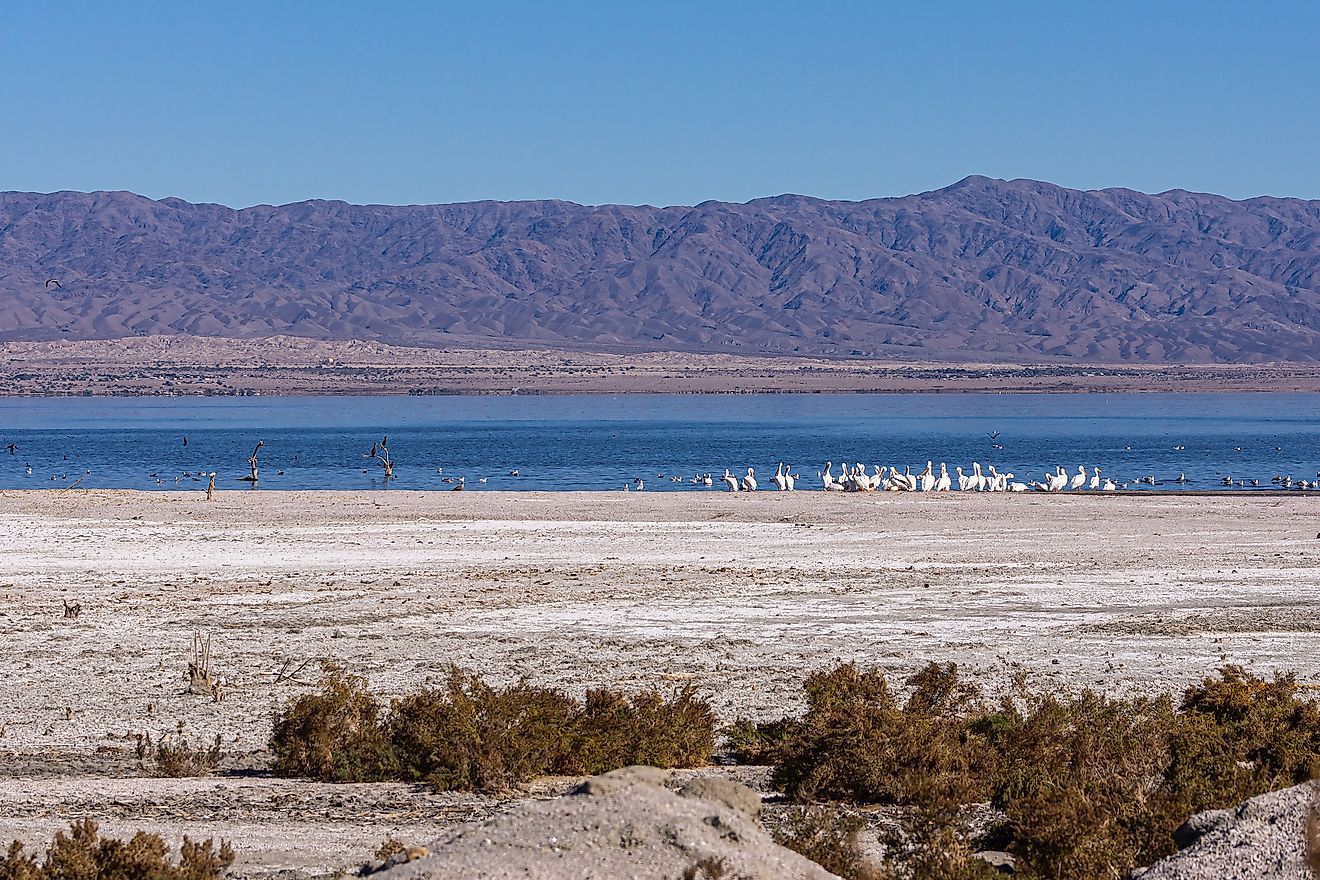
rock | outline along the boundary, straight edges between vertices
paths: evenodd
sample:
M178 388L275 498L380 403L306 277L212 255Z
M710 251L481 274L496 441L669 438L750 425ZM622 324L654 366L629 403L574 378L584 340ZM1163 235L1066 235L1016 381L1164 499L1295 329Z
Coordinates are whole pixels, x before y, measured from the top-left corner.
M1311 812L1320 807L1320 785L1312 783L1273 792L1250 799L1234 808L1203 813L1193 817L1175 832L1175 841L1187 848L1158 862L1137 876L1144 880L1219 880L1224 877L1239 880L1315 880L1316 875L1306 865L1306 825Z
M762 802L760 793L744 785L717 777L697 777L690 780L678 789L679 796L701 799L725 805L753 819L759 818Z
M1015 859L1013 855L1007 852L991 850L984 850L975 853L973 857L984 862L1001 874L1015 874Z
M640 765L634 765L610 771L587 779L573 790L571 794L599 796L613 794L628 787L640 784L658 786L663 786L668 777L667 772L655 767Z
M749 880L838 880L834 875L799 854L778 845L752 818L749 811L759 804L759 796L742 786L722 780L692 780L683 796L662 786L667 774L654 768L630 767L588 779L569 796L520 804L505 813L455 828L429 846L430 855L388 867L382 876L392 880L570 880L675 880L699 865L719 866L719 875L698 871L696 876L740 877Z

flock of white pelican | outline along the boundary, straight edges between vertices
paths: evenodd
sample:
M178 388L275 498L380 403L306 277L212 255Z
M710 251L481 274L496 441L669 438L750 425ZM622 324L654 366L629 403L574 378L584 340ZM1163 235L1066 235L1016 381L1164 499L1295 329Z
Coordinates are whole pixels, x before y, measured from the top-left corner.
M979 462L973 462L968 472L958 465L951 475L945 462L940 462L937 473L933 461L928 461L923 471L914 474L908 466L901 473L896 467L874 466L868 474L865 464L840 464L838 477L834 473L834 463L829 461L817 474L822 490L830 492L908 491L913 492L1041 492L1056 493L1074 491L1111 492L1167 482L1186 485L1189 481L1184 473L1169 481L1159 481L1153 474L1119 482L1104 476L1101 467L1080 465L1074 474L1059 466L1045 472L1041 480L1019 481L1012 472L1001 473L992 465L983 470ZM719 483L732 492L746 492L771 487L759 484L754 468L748 467L743 475L736 475L726 468L719 479L708 472L690 477L670 476L669 481L711 487ZM781 461L771 479L774 490L795 492L802 478ZM1290 477L1275 476L1271 482L1284 489L1320 490L1320 473L1315 481L1295 481ZM1224 486L1259 487L1259 480L1236 480L1225 476L1219 483ZM637 491L645 488L645 481L637 477L624 490ZM662 472L656 478L665 479Z
M1128 486L1101 476L1102 468L1079 466L1076 474L1068 474L1061 466L1046 472L1042 481L1019 482L1011 472L999 473L992 464L984 472L979 462L973 462L970 471L965 473L961 466L955 467L953 476L949 473L946 463L941 462L936 475L933 461L928 461L924 471L914 474L906 467L901 474L896 467L873 466L869 475L864 464L841 464L839 477L834 476L834 463L829 462L817 473L824 491L853 492L897 491L936 492L960 491L982 492L1060 492L1073 490L1114 491ZM761 488L754 468L748 467L741 477L726 469L718 481L733 492L756 491ZM791 467L780 462L771 480L777 491L795 491L801 478ZM694 475L685 481L695 485L714 486L717 481L710 473ZM637 492L645 488L645 481L638 477L624 489ZM684 477L670 476L671 482L684 482Z

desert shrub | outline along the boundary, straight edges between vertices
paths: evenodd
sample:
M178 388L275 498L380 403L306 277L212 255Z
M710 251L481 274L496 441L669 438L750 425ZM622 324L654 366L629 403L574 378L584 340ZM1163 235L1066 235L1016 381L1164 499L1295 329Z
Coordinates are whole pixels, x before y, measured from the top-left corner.
M438 790L491 790L557 770L566 763L572 745L570 735L578 705L565 694L520 683L503 690L494 689L474 675L452 668L445 688L427 689L393 702L387 729L400 761L403 778L428 781Z
M627 765L642 764L664 768L697 766L708 762L714 748L716 719L708 704L699 697L695 688L687 685L668 699L654 688L629 697L606 688L588 691L584 706L574 725L572 750L560 772L595 774Z
M787 735L772 780L788 794L801 800L893 804L958 801L964 803L986 798L990 779L985 771L995 755L985 737L975 732L952 707L980 703L980 695L957 683L955 667L927 667L909 680L915 689L906 709L898 707L880 671L862 672L850 663L810 677L806 684L808 709L800 724Z
M98 838L98 825L89 819L72 823L69 833L57 832L42 862L33 854L25 854L21 843L14 841L0 864L0 880L215 880L223 875L234 861L233 849L224 841L217 849L211 839L199 844L185 837L177 861L170 861L167 845L159 835L138 832L128 841L111 838Z
M719 731L725 740L729 753L737 763L752 765L771 765L780 763L786 755L800 724L796 719L784 718L768 722L757 723L745 718L739 718Z
M777 755L773 781L797 800L906 805L900 834L890 845L894 869L912 878L979 877L983 867L969 860L960 814L965 805L988 801L1006 817L1002 843L1018 859L1017 871L1027 877L1112 878L1173 852L1172 831L1193 812L1220 807L1310 778L1320 770L1320 707L1303 697L1291 676L1265 681L1233 666L1187 690L1177 708L1170 697L1113 699L1088 691L1070 696L1022 694L991 707L975 688L958 680L956 666L930 664L907 681L911 696L900 709L881 675L846 664L811 677L805 686L808 709L801 719L778 722L773 730L743 723L729 736L736 754Z
M861 818L834 808L813 806L796 809L774 835L777 843L800 854L845 880L881 880L885 876L861 851L858 838L865 824Z
M151 753L153 768L158 775L169 777L189 777L209 775L219 764L222 757L221 738L218 733L210 747L192 746L184 734L166 735L160 739Z
M353 782L378 781L396 777L397 771L393 750L381 722L382 706L366 689L364 681L330 665L320 683L320 692L301 696L276 718L272 734L273 770L278 775L307 777L330 782Z
M395 700L385 714L359 680L332 670L317 693L298 698L277 720L272 740L276 773L332 781L402 780L427 782L439 790L497 791L538 776L594 774L630 764L643 763L661 767L696 766L708 761L714 746L715 717L693 688L684 688L668 698L654 690L630 696L606 689L591 690L583 704L563 693L520 682L501 689L490 686L479 677L452 666L444 687L428 688Z
M1086 690L1073 698L1037 698L1012 732L1004 735L998 745L1001 757L993 801L1005 810L1012 830L1011 847L1026 868L1042 876L1101 877L1155 860L1171 850L1171 832L1178 822L1168 825L1169 802L1160 791L1162 771L1167 765L1175 718L1169 698L1116 700Z
M1185 692L1166 781L1173 794L1183 800L1190 812L1223 807L1264 792L1297 784L1320 775L1320 705L1301 698L1294 676L1276 676L1272 682L1252 676L1238 666L1226 666L1217 680L1208 678Z

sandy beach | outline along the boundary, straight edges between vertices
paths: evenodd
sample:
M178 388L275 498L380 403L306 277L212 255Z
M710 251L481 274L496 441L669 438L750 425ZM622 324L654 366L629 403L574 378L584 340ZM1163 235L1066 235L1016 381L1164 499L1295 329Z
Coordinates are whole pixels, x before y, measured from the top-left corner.
M453 662L503 682L522 676L577 693L594 684L630 689L695 682L725 720L796 713L803 676L842 659L878 665L898 679L930 660L954 660L991 689L1023 667L1041 687L1096 688L1111 692L1175 690L1230 661L1262 674L1289 669L1307 684L1320 683L1320 504L1308 497L1145 497L779 493L584 493L222 492L217 494L74 492L0 492L0 839L36 839L71 818L89 814L116 825L231 837L240 853L239 875L322 874L366 858L387 832L413 836L501 806L496 798L429 794L406 785L329 787L260 776L273 711L313 685L320 659L341 663L387 697L441 678ZM198 743L221 736L230 775L188 780L144 778L133 754L137 734L179 730ZM183 693L194 632L209 636L227 692L221 703ZM63 600L84 606L77 619L63 619ZM279 673L304 667L292 682Z

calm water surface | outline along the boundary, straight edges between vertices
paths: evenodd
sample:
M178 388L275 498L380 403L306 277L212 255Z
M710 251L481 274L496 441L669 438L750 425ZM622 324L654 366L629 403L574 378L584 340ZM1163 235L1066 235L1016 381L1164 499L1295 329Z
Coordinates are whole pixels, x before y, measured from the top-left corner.
M385 433L397 462L389 489L449 489L443 479L466 476L468 490L619 489L641 476L648 490L709 490L685 482L693 475L754 467L764 487L780 461L793 464L804 489L820 489L817 473L827 460L894 466L920 470L928 459L969 468L973 460L1033 481L1048 467L1099 466L1118 482L1148 475L1167 482L1185 472L1189 489L1219 488L1224 475L1270 487L1273 475L1313 480L1320 469L1320 394L1185 394L689 395L482 397L32 398L0 400L0 447L15 444L15 454L0 448L0 488L53 488L81 479L80 488L195 489L193 473L216 470L219 488L237 488L253 446L262 439L260 489L385 489L380 467L364 456Z

